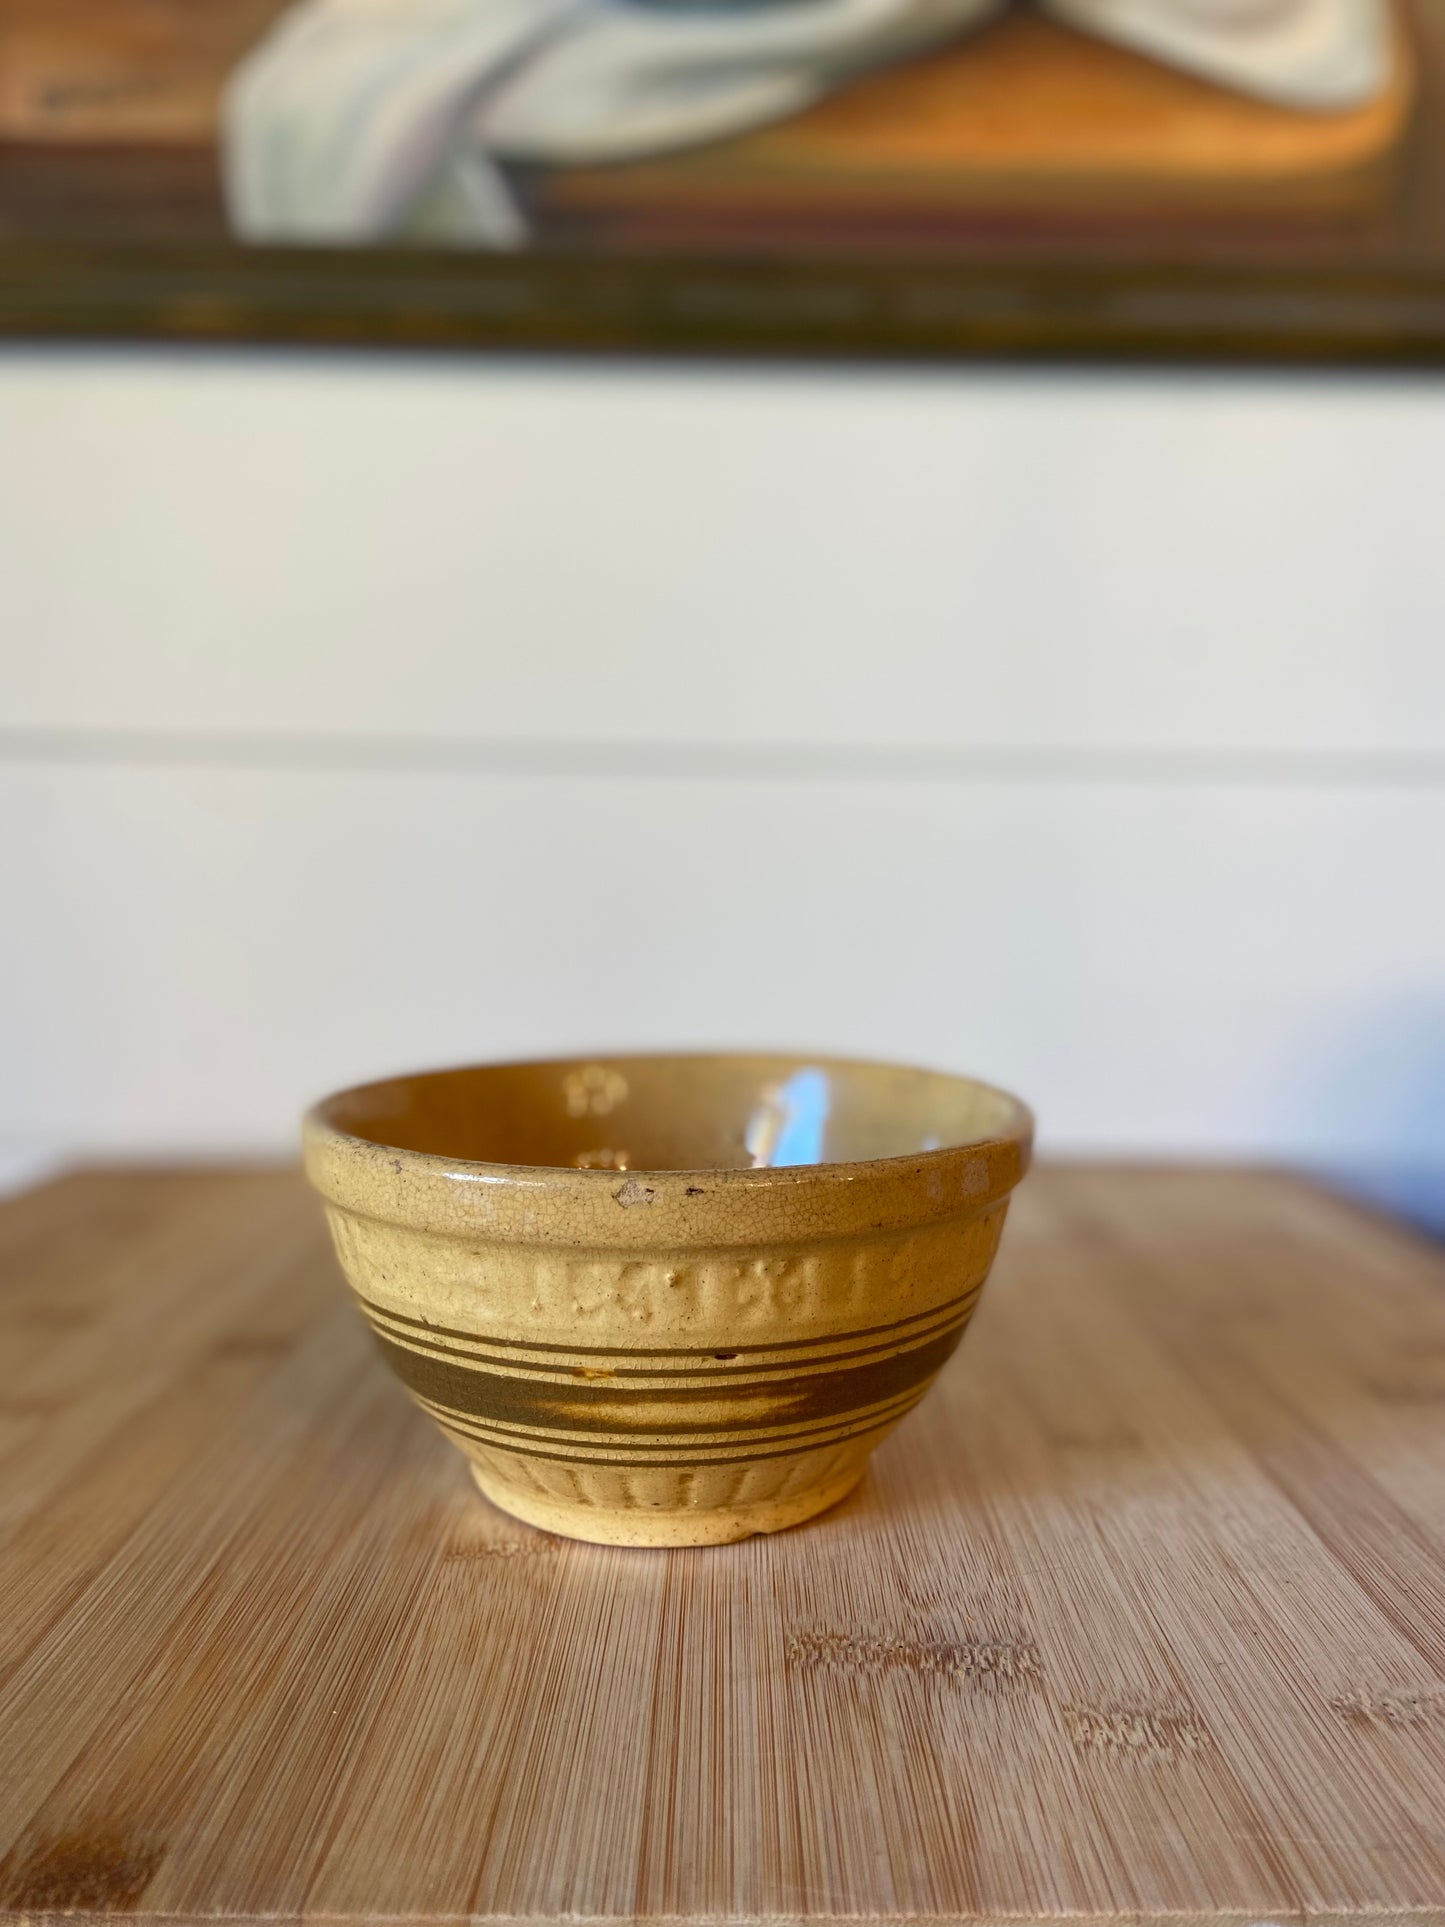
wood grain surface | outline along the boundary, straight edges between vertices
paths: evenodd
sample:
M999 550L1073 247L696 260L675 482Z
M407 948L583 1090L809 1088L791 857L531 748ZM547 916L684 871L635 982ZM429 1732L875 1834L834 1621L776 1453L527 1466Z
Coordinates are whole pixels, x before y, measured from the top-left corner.
M1445 1915L1445 1256L1337 1201L1276 1175L1111 1170L1038 1172L1024 1186L969 1341L852 1499L813 1526L727 1549L658 1554L588 1548L530 1532L484 1506L456 1457L373 1356L296 1176L268 1171L76 1175L0 1211L0 1911L24 1918L129 1914L169 1920L529 1920L1422 1921Z

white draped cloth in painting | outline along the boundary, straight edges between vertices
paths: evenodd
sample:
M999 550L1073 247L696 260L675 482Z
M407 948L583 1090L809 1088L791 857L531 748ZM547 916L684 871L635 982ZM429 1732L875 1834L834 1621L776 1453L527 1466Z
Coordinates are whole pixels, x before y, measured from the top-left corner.
M494 249L522 244L527 230L508 177L518 167L620 162L673 152L787 118L860 74L954 40L997 13L1001 0L297 0L233 74L223 105L223 166L234 231L254 241L360 244L415 236ZM1368 100L1386 80L1392 47L1386 0L1039 0L1045 10L1068 24L1231 88L1305 110L1341 109Z

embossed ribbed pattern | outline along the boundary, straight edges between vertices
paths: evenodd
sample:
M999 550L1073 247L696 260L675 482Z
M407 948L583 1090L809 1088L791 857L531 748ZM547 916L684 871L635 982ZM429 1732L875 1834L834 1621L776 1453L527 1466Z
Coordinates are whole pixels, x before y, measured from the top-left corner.
M412 1394L468 1456L486 1484L581 1507L640 1508L667 1512L762 1505L857 1478L875 1444L914 1407L961 1337L983 1288L981 1277L941 1302L899 1319L807 1338L670 1347L566 1345L435 1322L371 1299L357 1280L361 1304L383 1353ZM748 1282L762 1288L733 1323L754 1332L782 1299L803 1313L829 1302L868 1303L871 1285L908 1272L907 1240L880 1244L694 1266L681 1256L612 1267L622 1278L619 1295L635 1308L650 1293L692 1304ZM595 1290L606 1268L596 1258L564 1265L539 1256L540 1284L554 1288L568 1268ZM340 1249L354 1248L343 1232Z

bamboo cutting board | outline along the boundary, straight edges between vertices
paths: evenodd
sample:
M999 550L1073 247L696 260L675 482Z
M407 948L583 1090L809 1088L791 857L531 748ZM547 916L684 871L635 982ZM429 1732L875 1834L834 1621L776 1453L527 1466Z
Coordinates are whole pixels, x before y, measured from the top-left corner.
M289 1172L76 1175L0 1211L0 1908L12 1918L123 1916L178 1922L715 1921L1425 1922L1445 1915L1445 1258L1383 1223L1279 1176L1103 1171L1037 1173L1022 1190L981 1313L937 1390L884 1449L860 1493L814 1526L732 1548L669 1554L592 1549L532 1533L484 1507L451 1451L374 1358L325 1251L318 1212Z

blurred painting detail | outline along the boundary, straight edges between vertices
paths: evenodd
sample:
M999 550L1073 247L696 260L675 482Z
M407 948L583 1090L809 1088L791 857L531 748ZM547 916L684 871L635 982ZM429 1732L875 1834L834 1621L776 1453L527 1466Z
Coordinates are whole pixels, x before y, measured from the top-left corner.
M251 238L363 242L410 231L482 246L515 246L528 235L526 215L507 178L509 169L630 162L715 143L797 114L856 77L935 47L964 44L998 9L998 0L295 0L227 84L223 114L225 173L230 214L239 232ZM1390 65L1390 35L1382 0L1041 0L1044 15L1230 88L1296 109L1356 109L1381 91Z
M1420 108L1420 34L1439 30L1428 11L1412 27L1387 0L72 0L0 0L0 179L4 234L96 231L107 238L210 235L275 246L408 244L489 252L535 247L706 255L782 250L943 251L1043 235L1049 247L1091 245L1122 219L1142 246L1225 222L1272 250L1312 233L1338 251L1345 226L1389 206L1393 163ZM1439 176L1440 141L1421 166Z

